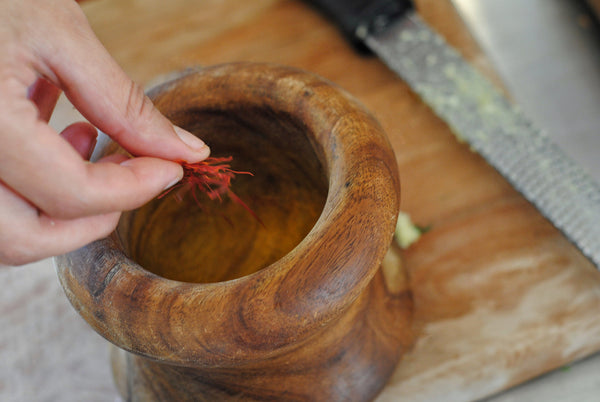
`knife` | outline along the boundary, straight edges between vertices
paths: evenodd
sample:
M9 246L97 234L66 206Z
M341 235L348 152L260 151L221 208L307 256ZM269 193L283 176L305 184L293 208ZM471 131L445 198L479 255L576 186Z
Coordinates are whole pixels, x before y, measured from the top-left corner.
M410 0L305 0L336 23L348 39L360 48L371 50L392 70L409 85L434 112L447 123L459 140L465 141L502 175L600 269L600 186L539 129L490 82L466 61L421 19Z

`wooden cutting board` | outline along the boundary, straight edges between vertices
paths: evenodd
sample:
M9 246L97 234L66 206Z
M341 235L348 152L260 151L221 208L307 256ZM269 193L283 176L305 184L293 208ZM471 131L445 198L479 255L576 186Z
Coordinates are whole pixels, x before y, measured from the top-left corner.
M489 395L600 350L600 275L592 265L494 170L464 144L458 142L444 122L438 119L408 87L375 58L359 56L350 48L332 25L298 0L214 0L196 1L174 0L105 0L85 2L83 6L95 32L124 69L136 80L144 85L162 74L192 66L244 60L273 62L305 68L336 82L362 101L382 123L396 152L402 183L402 206L418 224L432 227L419 242L404 253L393 247L384 264L403 264L409 273L415 301L415 327L419 335L413 350L406 356L378 400L472 400ZM449 1L423 0L417 2L421 15L490 78L501 84Z

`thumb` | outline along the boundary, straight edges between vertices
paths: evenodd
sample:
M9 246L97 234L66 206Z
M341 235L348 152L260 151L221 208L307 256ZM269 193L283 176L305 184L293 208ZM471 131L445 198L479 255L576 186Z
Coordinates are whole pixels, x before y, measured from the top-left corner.
M55 41L62 44L60 54L53 53L42 55L56 79L73 105L93 124L134 155L152 156L172 160L182 159L191 162L196 162L208 157L210 149L197 137L181 128L175 127L156 109L141 87L130 79L102 45L93 32L82 11L74 2L70 2L73 14L71 30L62 30L56 34L62 36Z

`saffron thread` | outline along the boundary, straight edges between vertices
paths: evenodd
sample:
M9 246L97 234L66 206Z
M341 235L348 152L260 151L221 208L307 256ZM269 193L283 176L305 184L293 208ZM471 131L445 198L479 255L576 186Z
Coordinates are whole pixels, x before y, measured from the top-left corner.
M198 193L204 193L208 196L210 200L218 200L222 203L224 195L228 197L234 202L240 205L245 209L264 227L264 224L251 208L238 196L231 189L231 181L239 174L254 176L251 172L231 170L230 162L234 159L230 156L228 157L210 157L202 161L195 163L190 163L183 161L175 161L183 167L184 173L183 178L176 184L159 195L157 198L161 199L176 189L175 195L176 199L181 202L185 194L191 192L196 203L201 207L202 203L198 197Z

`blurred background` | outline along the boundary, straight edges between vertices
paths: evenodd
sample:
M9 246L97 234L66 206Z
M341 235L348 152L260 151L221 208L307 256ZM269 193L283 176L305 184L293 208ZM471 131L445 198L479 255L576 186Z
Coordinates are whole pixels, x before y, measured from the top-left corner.
M600 1L588 0L452 0L459 12L498 72L512 97L532 120L558 143L599 182L600 176L600 33L597 16L600 9ZM597 355L512 389L487 400L497 402L509 402L541 400L548 401L600 401L600 356Z

